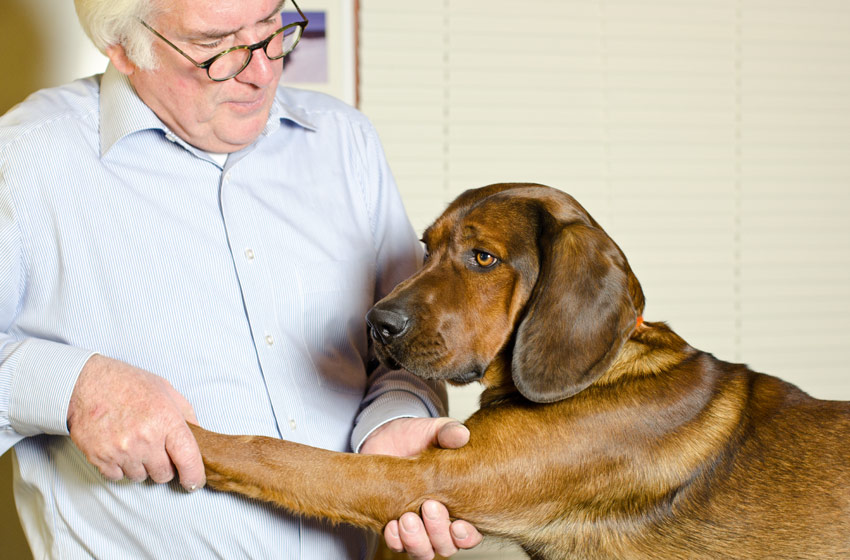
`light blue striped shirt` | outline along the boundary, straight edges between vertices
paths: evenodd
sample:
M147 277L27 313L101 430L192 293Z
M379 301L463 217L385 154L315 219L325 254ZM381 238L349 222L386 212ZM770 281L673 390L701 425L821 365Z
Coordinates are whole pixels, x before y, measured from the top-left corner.
M253 145L229 156L222 168L212 157L180 140L139 100L126 78L110 66L105 74L36 93L0 119L0 453L15 446L15 501L36 558L369 558L375 540L358 531L290 517L282 511L236 496L204 490L188 494L176 484L107 482L69 439L66 421L69 398L82 365L95 351L163 376L191 402L202 425L221 432L269 435L340 451L357 446L371 430L392 417L444 415L445 392L403 372L367 371L364 315L372 303L417 268L422 252L407 218L376 134L366 117L342 103L320 94L280 87L265 130Z

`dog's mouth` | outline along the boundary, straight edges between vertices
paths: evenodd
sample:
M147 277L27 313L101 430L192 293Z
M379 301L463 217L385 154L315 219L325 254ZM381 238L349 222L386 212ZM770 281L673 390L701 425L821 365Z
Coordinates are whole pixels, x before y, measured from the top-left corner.
M381 364L391 370L402 369L407 369L392 353L387 345L383 343L373 335L370 345L375 357Z
M400 369L406 369L397 359L390 354L386 352L378 352L380 362L389 369L393 370Z
M480 381L483 376L483 372L474 370L468 372L453 376L448 378L448 381L453 384L462 385L468 384L476 381Z
M372 344L375 355L384 366L390 369L404 369L423 379L443 379L455 385L464 385L476 381L480 381L483 377L484 368L472 367L465 371L460 372L443 369L435 364L428 364L410 357L397 357L396 352L391 345L383 344L379 341L373 339Z

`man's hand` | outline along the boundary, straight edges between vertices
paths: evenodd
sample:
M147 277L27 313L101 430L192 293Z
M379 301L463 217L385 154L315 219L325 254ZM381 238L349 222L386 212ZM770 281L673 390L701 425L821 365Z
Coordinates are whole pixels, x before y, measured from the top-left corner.
M192 406L165 379L119 361L95 354L88 360L78 379L69 404L68 422L71 438L88 459L107 479L116 481L125 477L136 482L144 481L148 476L156 483L166 483L174 478L176 469L182 486L191 491L205 484L204 468L199 448L185 421L197 423Z
M482 536L470 523L460 520L450 521L447 509L437 501L429 500L422 505L422 518L411 512L406 513L398 520L394 520L387 524L384 535L387 546L397 552L406 551L413 560L431 560L438 554L447 558L461 549L473 548L481 542ZM446 448L460 448L469 441L469 432L465 426L452 418L401 418L387 423L373 432L361 446L360 453L411 456L417 454L430 445L436 445Z

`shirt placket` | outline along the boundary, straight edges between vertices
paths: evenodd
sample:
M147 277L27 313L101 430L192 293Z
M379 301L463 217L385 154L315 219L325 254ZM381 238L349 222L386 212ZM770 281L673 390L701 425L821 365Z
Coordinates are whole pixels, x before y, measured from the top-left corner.
M273 242L268 231L259 229L254 199L240 182L238 169L228 165L222 174L221 185L221 211L247 318L251 331L260 369L281 437L295 441L308 443L303 401L293 374L304 358L301 354L297 327L301 322L292 319L300 316L302 305L297 277L294 273L288 278L272 277L268 261L272 256L268 248ZM281 320L278 313L282 308L289 315Z

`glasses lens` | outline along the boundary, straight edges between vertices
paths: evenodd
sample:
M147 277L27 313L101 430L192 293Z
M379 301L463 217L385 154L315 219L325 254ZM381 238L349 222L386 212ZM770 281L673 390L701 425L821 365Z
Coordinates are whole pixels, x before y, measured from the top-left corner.
M242 71L248 63L251 57L251 49L247 47L240 47L221 55L212 63L208 69L209 76L214 80L219 81L230 79ZM294 25L282 29L272 36L271 40L266 46L266 56L270 59L278 59L290 53L300 39L302 32L302 26Z
M294 25L283 29L271 40L266 49L267 56L272 59L280 58L291 52L301 37L302 31L302 26Z
M251 55L249 48L238 48L220 56L214 61L208 69L209 75L213 80L225 80L230 78L239 73L246 65Z

